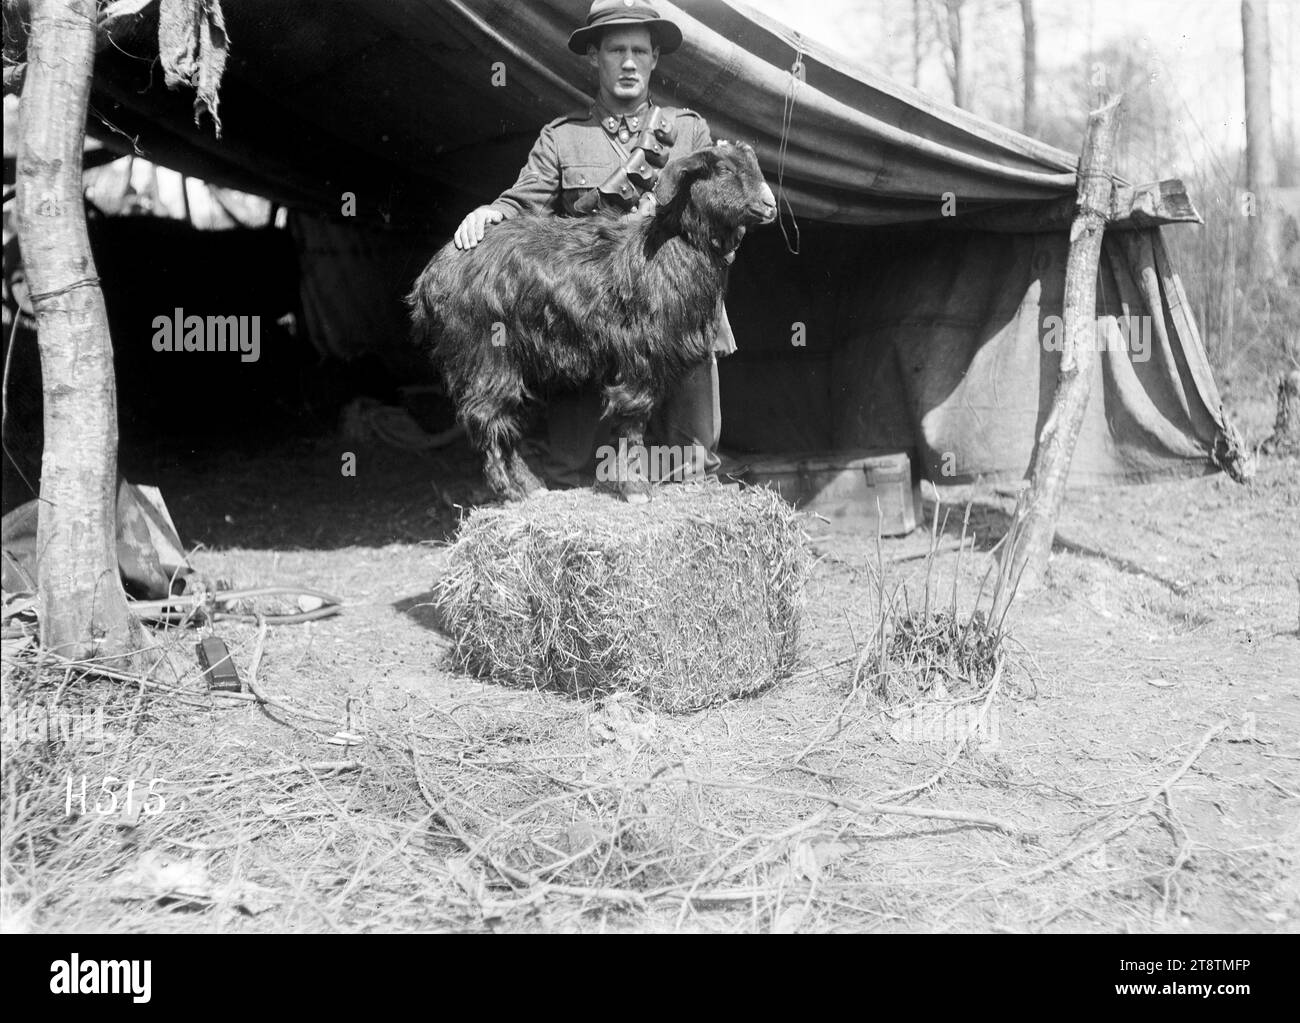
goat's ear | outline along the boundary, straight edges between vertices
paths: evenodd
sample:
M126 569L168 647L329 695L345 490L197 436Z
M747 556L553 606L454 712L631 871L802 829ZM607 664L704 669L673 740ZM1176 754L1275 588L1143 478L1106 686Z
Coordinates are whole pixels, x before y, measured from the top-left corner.
M717 154L710 149L702 149L668 163L661 174L655 190L657 199L660 204L668 203L694 180L707 174L715 167L718 159Z

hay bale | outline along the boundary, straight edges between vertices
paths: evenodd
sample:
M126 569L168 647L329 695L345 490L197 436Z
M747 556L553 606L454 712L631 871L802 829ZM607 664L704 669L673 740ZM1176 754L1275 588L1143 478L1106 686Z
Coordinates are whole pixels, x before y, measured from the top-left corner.
M453 659L462 670L508 684L556 689L582 696L616 690L642 695L656 708L681 712L761 689L786 676L794 663L809 559L795 512L766 488L743 491L708 485L663 487L649 505L629 505L608 494L581 490L541 494L525 502L475 510L462 524L434 596L446 629L455 639Z

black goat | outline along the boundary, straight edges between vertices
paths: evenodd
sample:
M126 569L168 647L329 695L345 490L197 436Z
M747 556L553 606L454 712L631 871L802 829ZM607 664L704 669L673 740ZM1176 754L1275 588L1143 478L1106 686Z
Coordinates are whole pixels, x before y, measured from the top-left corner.
M461 252L449 243L432 258L409 294L417 340L430 345L472 445L483 454L486 482L500 496L517 499L541 487L516 450L524 405L545 389L597 383L603 387L605 410L630 451L642 444L645 421L671 385L688 369L709 357L730 263L747 227L774 220L776 203L750 146L721 143L668 164L659 183L660 206L654 216L619 219L607 216L571 219L525 214L489 228L478 248ZM642 472L619 483L626 500L647 500L651 489Z

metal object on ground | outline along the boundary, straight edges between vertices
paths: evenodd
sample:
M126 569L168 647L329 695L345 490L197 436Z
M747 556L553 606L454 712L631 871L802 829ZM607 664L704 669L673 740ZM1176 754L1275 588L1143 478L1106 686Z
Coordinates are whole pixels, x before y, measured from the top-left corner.
M213 690L237 692L241 691L242 683L225 641L217 637L209 637L196 644L196 653L209 689Z

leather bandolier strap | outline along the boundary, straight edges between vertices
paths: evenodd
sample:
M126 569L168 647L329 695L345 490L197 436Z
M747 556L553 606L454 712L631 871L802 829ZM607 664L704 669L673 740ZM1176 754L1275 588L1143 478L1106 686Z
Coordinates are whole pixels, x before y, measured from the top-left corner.
M643 194L652 190L668 160L669 151L676 140L675 110L656 106L652 111L643 130L632 146L630 158L600 185L580 197L574 204L575 212L585 215L602 208L618 213L627 213L636 207Z

